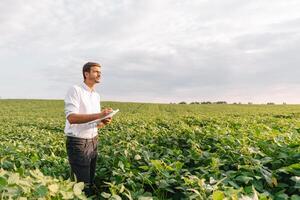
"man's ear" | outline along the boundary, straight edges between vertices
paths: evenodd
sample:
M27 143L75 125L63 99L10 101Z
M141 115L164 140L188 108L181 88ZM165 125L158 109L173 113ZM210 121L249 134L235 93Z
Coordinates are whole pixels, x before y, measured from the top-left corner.
M86 79L88 77L89 73L90 72L84 72Z

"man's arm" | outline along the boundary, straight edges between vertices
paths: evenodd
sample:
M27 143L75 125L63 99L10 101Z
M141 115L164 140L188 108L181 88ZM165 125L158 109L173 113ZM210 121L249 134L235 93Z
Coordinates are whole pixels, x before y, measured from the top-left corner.
M109 114L112 110L111 108L107 108L109 109L104 109L101 113L87 114L81 114L73 113L68 116L67 119L68 120L70 124L80 124L89 122L95 120L99 119Z
M67 118L67 120L68 120L70 124L79 124L86 123L91 121L96 120L100 118L100 114L102 113L88 114L78 114L72 113L74 114L70 114Z

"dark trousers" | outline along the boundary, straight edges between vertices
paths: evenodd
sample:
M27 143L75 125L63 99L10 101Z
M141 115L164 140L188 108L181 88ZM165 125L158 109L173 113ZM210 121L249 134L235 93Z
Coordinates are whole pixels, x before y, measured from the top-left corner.
M71 176L73 179L76 177L77 182L84 182L85 184L85 188L84 190L87 196L91 195L93 194L91 185L92 186L94 184L95 172L98 153L97 155L97 147L98 141L97 136L91 139L85 139L73 137L68 136L66 142L66 146L68 157L69 162L71 167Z

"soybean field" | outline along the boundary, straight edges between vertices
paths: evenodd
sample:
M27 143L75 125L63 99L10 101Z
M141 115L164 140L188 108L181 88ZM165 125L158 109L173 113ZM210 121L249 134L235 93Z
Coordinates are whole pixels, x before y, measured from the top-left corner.
M108 102L101 102L102 107L120 108L120 112L114 116L112 123L99 131L98 160L96 174L96 184L99 191L96 199L127 199L152 200L182 199L243 200L256 199L266 200L270 199L281 200L289 199L300 200L300 105L196 105L159 104ZM0 199L86 199L82 191L83 184L70 181L70 172L66 152L64 130L65 123L64 104L63 100L0 100Z

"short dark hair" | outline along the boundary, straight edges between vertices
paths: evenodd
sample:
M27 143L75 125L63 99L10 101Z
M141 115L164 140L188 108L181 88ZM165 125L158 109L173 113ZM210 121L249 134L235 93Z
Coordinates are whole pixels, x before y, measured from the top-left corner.
M91 67L98 66L96 67L101 67L100 64L93 62L87 62L83 67L82 71L83 75L83 78L86 79L85 74L85 72L90 72Z

